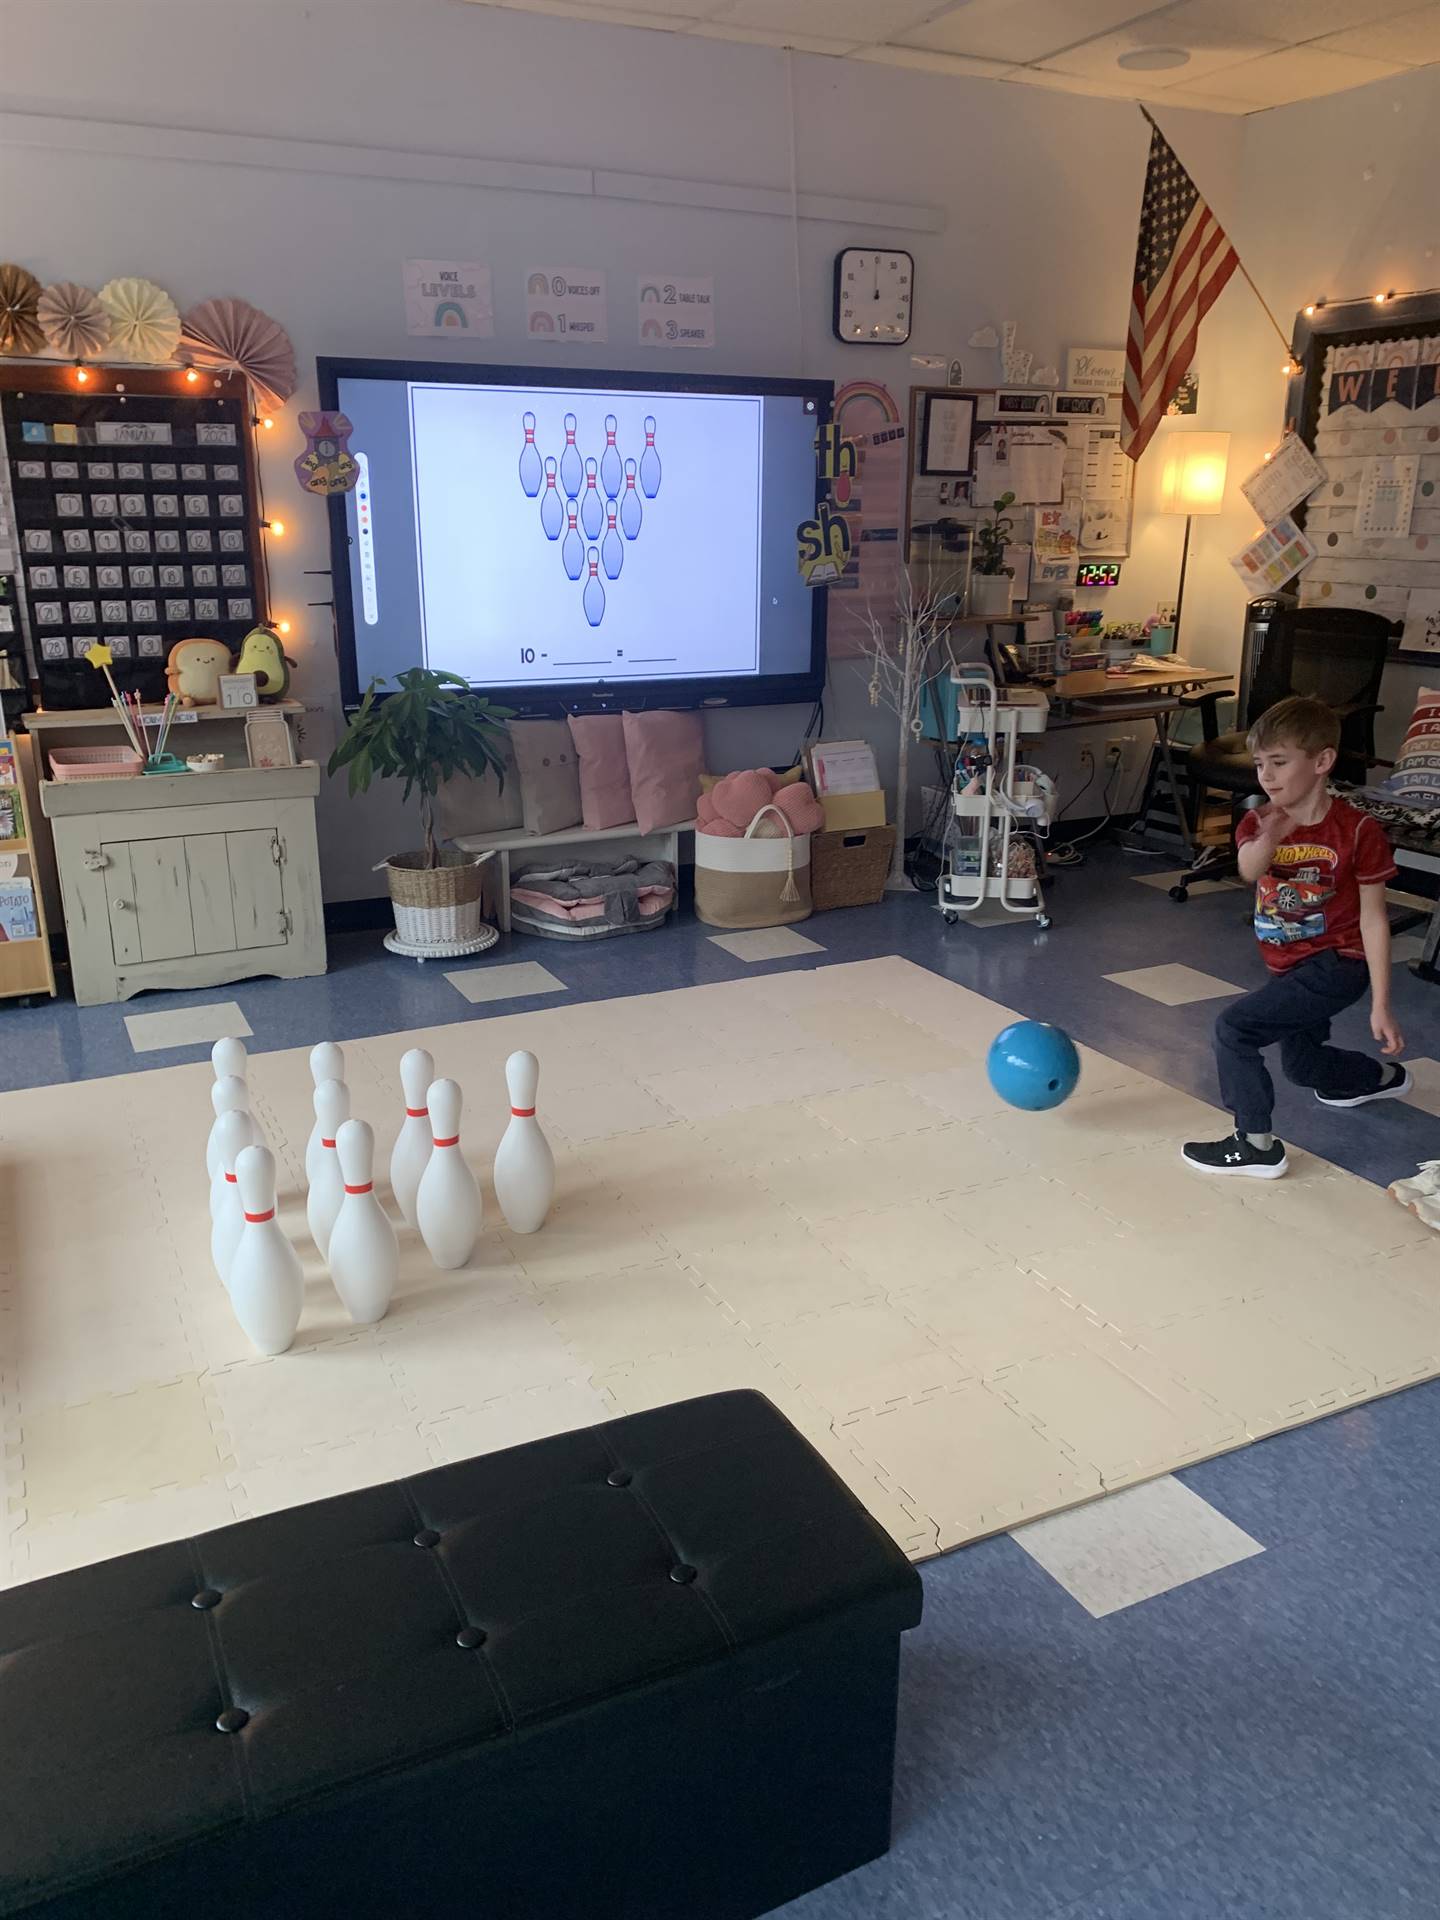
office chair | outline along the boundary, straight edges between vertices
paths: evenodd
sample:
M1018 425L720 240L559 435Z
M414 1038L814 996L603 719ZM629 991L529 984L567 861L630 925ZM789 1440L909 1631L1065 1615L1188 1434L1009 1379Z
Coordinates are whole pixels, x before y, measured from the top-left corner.
M1248 689L1243 728L1221 734L1216 713L1223 690L1185 696L1181 705L1200 709L1204 737L1185 756L1190 822L1198 824L1205 793L1214 790L1231 796L1231 838L1226 849L1205 848L1170 890L1172 900L1186 901L1190 884L1237 873L1234 828L1249 799L1259 794L1253 759L1245 743L1248 730L1265 710L1296 693L1325 702L1341 720L1341 737L1334 777L1338 782L1361 785L1375 762L1374 722L1392 624L1381 615L1347 608L1306 607L1282 607L1262 632L1254 634L1242 678Z

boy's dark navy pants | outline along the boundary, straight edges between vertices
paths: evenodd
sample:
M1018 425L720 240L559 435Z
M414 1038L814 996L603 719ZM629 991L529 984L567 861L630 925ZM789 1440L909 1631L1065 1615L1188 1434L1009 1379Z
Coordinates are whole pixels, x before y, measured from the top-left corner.
M1215 1047L1222 1097L1242 1134L1272 1132L1273 1084L1262 1057L1262 1049L1278 1042L1283 1073L1293 1083L1332 1099L1375 1093L1384 1079L1384 1066L1376 1057L1328 1045L1331 1019L1364 997L1370 981L1366 961L1326 951L1301 961L1283 973L1273 974L1264 987L1229 1004L1216 1021Z

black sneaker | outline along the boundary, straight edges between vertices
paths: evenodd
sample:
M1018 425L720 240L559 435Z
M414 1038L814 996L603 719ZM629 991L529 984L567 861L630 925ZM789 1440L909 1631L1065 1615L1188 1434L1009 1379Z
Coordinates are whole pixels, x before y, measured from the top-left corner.
M1377 1089L1370 1093L1351 1096L1325 1096L1317 1091L1315 1096L1320 1103L1332 1108L1354 1108L1379 1099L1402 1098L1411 1092L1414 1084L1409 1069L1399 1063L1390 1063L1386 1069L1386 1076Z
M1232 1175L1263 1179L1276 1179L1288 1172L1288 1162L1283 1144L1277 1138L1268 1149L1256 1148L1244 1134L1238 1132L1220 1141L1186 1143L1182 1149L1182 1159L1194 1170L1209 1175Z

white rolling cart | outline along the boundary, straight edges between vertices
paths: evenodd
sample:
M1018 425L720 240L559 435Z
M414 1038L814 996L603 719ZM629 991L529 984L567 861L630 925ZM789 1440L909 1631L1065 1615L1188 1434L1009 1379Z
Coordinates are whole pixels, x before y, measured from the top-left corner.
M1038 844L1048 834L1056 792L1050 777L1024 761L1022 742L1045 732L1049 701L1041 690L1023 687L1001 688L987 667L966 665L955 669L950 676L955 708L956 757L937 903L950 926L991 900L1018 917L1032 918L1041 930L1050 925L1040 876L1043 858ZM1020 848L1027 846L1033 857L1026 862ZM1011 870L1029 864L1030 873Z

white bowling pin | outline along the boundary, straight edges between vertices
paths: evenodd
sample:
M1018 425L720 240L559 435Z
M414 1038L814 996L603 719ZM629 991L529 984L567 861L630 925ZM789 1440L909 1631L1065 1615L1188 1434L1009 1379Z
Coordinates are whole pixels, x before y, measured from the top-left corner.
M212 1204L211 1257L219 1278L226 1283L230 1264L243 1227L244 1212L239 1195L235 1164L239 1153L256 1142L251 1117L241 1110L234 1110L222 1116L218 1126L221 1170Z
M434 1149L422 1175L416 1199L417 1226L434 1263L442 1269L457 1269L468 1262L479 1234L483 1213L480 1189L460 1147L459 1137L463 1095L457 1082L443 1078L432 1083L427 1094Z
M413 1227L416 1223L416 1197L421 1177L432 1153L433 1141L426 1098L434 1073L433 1056L424 1049L411 1049L402 1056L399 1071L405 1102L405 1117L393 1149L390 1164L390 1184L397 1205L406 1222Z
M245 1080L237 1075L227 1075L214 1081L211 1088L211 1100L215 1118L207 1139L206 1158L207 1172L213 1184L220 1166L216 1133L221 1117L231 1111L249 1112L249 1094ZM257 1124L256 1131L257 1142L264 1140Z
M233 1037L223 1037L212 1046L211 1058L216 1080L229 1076L246 1078L248 1059L246 1048L240 1039Z
M321 1043L312 1049L309 1060L313 1084L316 1089L327 1080L345 1081L345 1066L343 1052L338 1043ZM323 1150L320 1143L320 1128L317 1120L307 1141L305 1157L305 1172L307 1187L313 1185Z
M519 1050L508 1058L505 1069L512 1116L495 1156L494 1181L497 1200L511 1230L524 1235L537 1231L543 1224L553 1200L555 1181L553 1153L535 1115L539 1068L535 1054Z
M344 1180L336 1149L339 1127L350 1119L350 1099L348 1089L342 1081L332 1079L320 1083L314 1094L316 1124L321 1136L321 1152L307 1196L306 1214L310 1232L322 1259L327 1257L331 1233L343 1199Z
M272 1154L262 1146L250 1146L239 1153L236 1163L237 1182L243 1209L242 1231L230 1263L228 1282L232 1304L242 1329L261 1354L282 1354L293 1343L303 1304L303 1272L299 1258L275 1219L275 1163Z
M366 1122L347 1119L336 1135L339 1161L344 1178L342 1202L329 1241L328 1263L335 1288L352 1320L364 1325L378 1321L386 1312L398 1279L399 1257L395 1230L373 1192L374 1132Z

